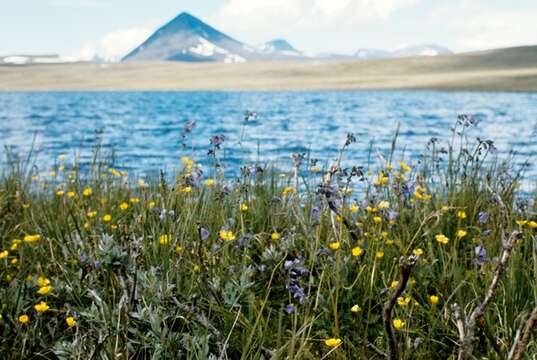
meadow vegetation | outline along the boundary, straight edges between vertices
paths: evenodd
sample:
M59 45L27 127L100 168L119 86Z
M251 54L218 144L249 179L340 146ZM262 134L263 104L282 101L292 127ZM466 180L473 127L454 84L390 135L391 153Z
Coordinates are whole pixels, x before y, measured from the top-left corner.
M0 183L0 245L0 358L95 359L385 359L530 359L537 354L537 344L531 330L537 318L537 259L535 194L519 190L523 168L514 168L512 158L497 159L492 141L467 139L466 128L476 125L472 116L460 116L448 139L431 139L420 159L404 159L394 140L391 152L377 156L371 167L349 166L352 146L357 139L349 133L335 162L323 166L303 154L293 154L293 165L288 172L261 164L246 165L234 175L225 173L222 149L227 139L219 135L211 138L210 165L201 167L195 159L201 154L183 154L177 174L156 179L136 179L96 151L93 163L87 168L64 156L48 171L9 155Z

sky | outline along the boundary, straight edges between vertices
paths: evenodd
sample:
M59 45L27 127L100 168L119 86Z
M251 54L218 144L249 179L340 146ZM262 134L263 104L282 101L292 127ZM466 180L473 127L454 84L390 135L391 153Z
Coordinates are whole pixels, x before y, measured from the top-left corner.
M328 52L353 53L362 48L375 48L391 50L407 45L432 43L445 46L457 52L523 45L537 44L537 0L149 0L1 0L0 23L0 55L25 54L58 54L86 60L97 55L109 60L118 59L145 40L151 33L183 11L189 12L236 39L253 45L277 38L285 38L297 49L310 53Z

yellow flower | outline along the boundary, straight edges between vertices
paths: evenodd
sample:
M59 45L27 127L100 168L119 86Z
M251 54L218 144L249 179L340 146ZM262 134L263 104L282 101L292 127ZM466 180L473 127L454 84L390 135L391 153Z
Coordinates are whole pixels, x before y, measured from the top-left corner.
M34 242L40 240L41 236L38 234L34 234L36 235L27 235L24 237L24 241L29 243Z
M155 208L156 204L154 201L152 201L148 203L148 208L151 209Z
M184 249L182 246L178 245L175 248L175 252L179 254L183 253Z
M351 307L351 312L353 313L357 313L361 312L362 309L361 308L359 305L356 304Z
M283 188L282 194L283 196L287 196L295 192L295 189L292 187L288 187L290 186Z
M56 196L60 197L64 195L65 192L63 190L59 190L56 192Z
M402 161L399 164L400 168L402 172L407 172L411 170L411 167L407 165L407 164Z
M432 305L436 305L439 301L439 297L435 295L430 295L429 298L429 300Z
M19 322L23 325L27 324L29 321L29 316L25 314L20 316L19 315L18 321L19 319Z
M417 256L421 256L423 254L423 250L421 248L417 248L413 250L413 255Z
M183 187L179 190L183 193L188 193L192 192L192 187L190 186L187 186Z
M159 243L162 245L166 245L170 242L171 238L171 235L167 234L163 234L165 235L160 235L159 239Z
M241 205L240 203L240 210L244 212L246 212L249 208L247 204L242 203Z
M131 198L129 199L130 203L134 204L138 204L140 201L140 199L136 197Z
M401 329L405 326L405 322L399 319L394 319L393 322L393 326L396 330L400 330Z
M329 338L324 341L325 345L329 347L334 347L339 346L342 342L342 340L338 338Z
M110 222L112 220L112 216L109 214L105 214L102 219L105 222Z
M408 296L406 297L398 297L397 299L397 303L401 306L406 306L410 303L411 299L412 298Z
M386 209L390 207L390 206L389 202L385 201L381 201L378 205L378 208L381 209Z
M83 196L88 197L92 195L92 189L88 187L84 189L83 192Z
M221 230L219 233L220 238L225 241L232 241L236 239L236 237L231 230Z
M375 257L378 259L382 259L384 256L384 252L382 251L378 251L375 253Z
M459 210L456 215L460 219L466 219L467 217L467 215L465 211L463 210Z
M56 177L57 175L57 173L53 171L52 170L49 174L50 177Z
M458 238L462 238L466 236L467 235L467 231L460 229L456 232L456 237Z
M45 277L41 276L39 276L37 280L37 283L39 287L44 287L49 285L50 284L50 280Z
M385 241L386 245L388 246L392 246L394 242L394 241L389 239Z
M121 173L117 170L114 168L109 168L108 171L110 174L116 177L121 177Z
M73 318L75 317L70 316L66 318L66 322L69 328L71 328L77 325L75 324L77 323L75 319Z
M350 210L352 213L356 213L359 209L359 206L355 204L352 204L350 208Z
M48 309L49 311L49 307L46 302L42 301L40 303L35 305L34 308L37 312L42 313L47 311Z
M210 178L209 178L205 181L205 185L211 187L209 186L213 186L215 183L214 179Z
M341 243L339 242L332 242L328 244L329 248L332 250L336 250L340 249L341 245Z
M200 267L198 264L195 264L193 267L193 271L195 272L199 272L201 268Z
M68 193L67 191L67 196L68 198L72 198L75 197L76 194L74 193L76 192L70 191Z
M185 165L187 168L191 168L193 165L194 163L195 162L186 156L182 156L181 159L181 160Z
M95 217L97 215L97 211L89 211L87 214L88 217L91 218Z
M358 257L362 255L363 251L363 249L361 247L357 246L353 248L352 247L351 254L352 252L352 256Z
M278 232L273 232L271 235L271 239L275 241L280 240L281 236Z
M520 226L525 226L523 225L527 224L528 221L526 220L516 220L516 223Z
M380 186L388 184L389 180L390 179L381 172L378 177L374 180L373 184L377 186Z
M10 262L11 265L13 265L17 264L18 260L17 258L13 258Z
M116 230L118 227L118 225L114 224L110 225L110 226L112 230Z
M528 224L529 227L533 229L537 228L537 222L535 221L529 221Z
M390 287L392 289L398 288L397 287L399 283L397 280L395 280L391 282Z
M46 286L44 286L40 287L38 291L36 292L40 295L44 296L48 294L52 289L52 287L48 285Z
M442 234L439 234L435 236L436 241L442 244L448 244L449 240L449 238Z
M5 251L0 252L0 259L2 259L6 258L9 254L8 250L3 250Z
M320 167L316 166L312 166L311 168L310 166L310 172L315 173L317 173L321 171Z
M124 202L122 202L119 206L121 210L127 210L129 206L128 203Z
M380 216L377 216L373 217L373 222L377 224L381 223L382 222L382 218Z

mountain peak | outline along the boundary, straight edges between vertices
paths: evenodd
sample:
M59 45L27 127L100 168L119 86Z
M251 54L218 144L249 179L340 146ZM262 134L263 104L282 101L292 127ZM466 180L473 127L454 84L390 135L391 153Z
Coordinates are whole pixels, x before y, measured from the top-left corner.
M295 49L287 40L279 38L280 39L274 39L265 43L258 45L257 48L258 51L263 54L277 54L287 56L302 56L301 52Z

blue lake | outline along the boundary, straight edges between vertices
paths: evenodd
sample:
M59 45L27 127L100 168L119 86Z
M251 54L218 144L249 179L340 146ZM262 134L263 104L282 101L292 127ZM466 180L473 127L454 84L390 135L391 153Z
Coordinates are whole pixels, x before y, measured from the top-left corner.
M519 153L516 161L523 162L537 151L537 139L535 128L537 121L537 93L519 93L442 92L424 91L340 91L286 92L16 92L0 93L0 147L8 146L17 153L24 154L30 150L34 136L39 168L44 170L62 153L73 158L77 153L83 163L91 158L91 148L99 142L107 149L114 149L119 165L140 174L163 170L170 171L178 167L180 155L187 155L206 163L210 136L222 134L226 136L224 147L224 164L235 171L240 165L254 161L273 161L279 165L290 164L290 153L311 152L311 156L326 161L335 157L348 132L353 132L358 140L347 155L348 163L365 166L372 141L373 154L387 152L398 123L401 127L398 145L406 159L415 159L424 151L428 139L435 137L445 144L451 136L450 128L454 125L458 114L465 113L477 115L482 121L476 128L469 131L469 140L478 137L494 140L501 156L514 149ZM183 140L183 128L188 119L196 120L197 127ZM256 111L259 116L245 125L244 114L245 110ZM537 180L537 170L531 166L525 179Z

